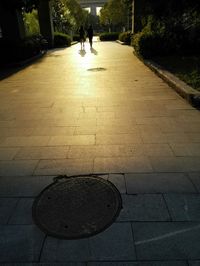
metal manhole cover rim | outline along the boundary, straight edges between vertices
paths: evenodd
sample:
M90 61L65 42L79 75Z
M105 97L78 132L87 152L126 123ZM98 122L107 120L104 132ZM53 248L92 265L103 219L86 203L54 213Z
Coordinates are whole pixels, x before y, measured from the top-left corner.
M108 69L101 67L94 67L96 68L91 68L87 69L87 71L94 72L102 71L106 71Z
M60 179L57 179L42 190L35 199L32 206L32 217L34 222L42 232L46 234L48 236L54 237L60 239L73 240L78 239L82 239L94 236L104 231L108 228L115 222L121 211L123 207L122 204L122 199L121 194L117 188L113 183L98 176L90 175L82 175L84 176L78 175L80 176L75 176L67 177L63 176L63 180L65 178L67 179L64 181L60 181ZM39 218L36 217L36 208L42 194L47 190L53 186L60 183L65 182L69 179L75 179L78 178L91 178L96 179L103 182L105 184L107 183L111 187L113 191L116 196L117 204L118 206L114 216L111 217L113 218L102 227L95 231L91 233L87 233L71 237L67 237L63 235L52 232L46 228L43 224L39 222ZM60 177L59 175L58 178Z

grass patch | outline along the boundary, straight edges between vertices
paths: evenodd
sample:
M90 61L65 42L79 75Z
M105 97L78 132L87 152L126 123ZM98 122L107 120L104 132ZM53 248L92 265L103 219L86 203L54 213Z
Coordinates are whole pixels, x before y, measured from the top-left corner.
M175 56L157 57L153 58L153 62L154 61L178 77L192 87L197 90L200 91L200 56L180 56L179 55Z

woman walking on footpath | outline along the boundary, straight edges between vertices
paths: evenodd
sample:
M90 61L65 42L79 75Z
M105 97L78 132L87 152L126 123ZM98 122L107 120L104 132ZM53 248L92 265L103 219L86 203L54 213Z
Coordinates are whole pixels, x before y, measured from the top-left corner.
M85 32L83 26L81 26L79 30L80 41L81 45L81 50L85 48L84 41L85 43Z
M90 47L91 48L92 48L92 44L93 34L93 29L91 24L87 31L87 35L89 39Z

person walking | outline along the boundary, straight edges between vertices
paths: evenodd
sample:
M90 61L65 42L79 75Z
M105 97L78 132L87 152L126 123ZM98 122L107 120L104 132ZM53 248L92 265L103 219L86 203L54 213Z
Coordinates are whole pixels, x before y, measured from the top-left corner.
M90 47L91 49L92 47L92 43L93 45L92 41L93 37L93 28L91 24L87 31L87 35L89 39Z
M83 26L81 26L79 30L79 34L81 46L81 50L85 48L85 44L84 46L85 40L85 32Z

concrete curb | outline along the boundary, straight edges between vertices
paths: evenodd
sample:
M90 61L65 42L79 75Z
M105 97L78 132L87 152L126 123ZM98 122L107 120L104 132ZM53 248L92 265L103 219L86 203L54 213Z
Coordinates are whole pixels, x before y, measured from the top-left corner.
M72 43L71 41L71 46L74 45L75 45L79 42L77 41L73 41Z
M177 92L191 104L196 107L200 107L200 92L197 91L174 75L170 72L165 69L161 66L151 60L142 60L146 66L147 66L152 70L167 83Z
M126 43L119 40L116 40L116 42L122 45L126 45Z

